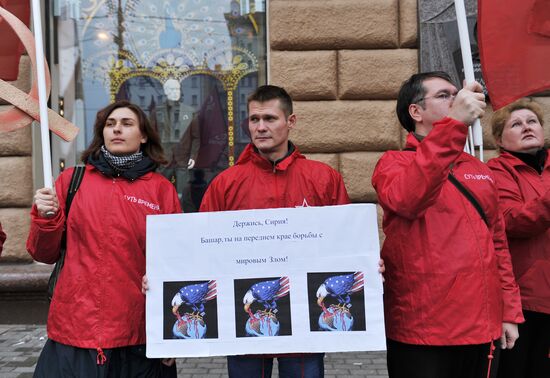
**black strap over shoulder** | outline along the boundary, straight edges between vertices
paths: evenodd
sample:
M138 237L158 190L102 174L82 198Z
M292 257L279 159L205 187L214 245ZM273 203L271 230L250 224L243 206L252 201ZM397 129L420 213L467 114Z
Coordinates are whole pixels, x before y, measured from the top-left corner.
M489 228L490 226L488 220L484 211L482 207L478 201L475 197L466 187L461 184L451 172L449 172L448 177L449 181L462 193L474 207L477 211L484 222ZM406 148L402 151L415 151L415 148Z
M484 211L480 204L471 192L459 182L453 174L449 172L448 177L449 181L465 196L474 207L477 211L486 225L490 227L488 220Z
M72 202L81 183L85 172L85 165L77 165L74 169L68 191L66 200L65 213L67 219Z

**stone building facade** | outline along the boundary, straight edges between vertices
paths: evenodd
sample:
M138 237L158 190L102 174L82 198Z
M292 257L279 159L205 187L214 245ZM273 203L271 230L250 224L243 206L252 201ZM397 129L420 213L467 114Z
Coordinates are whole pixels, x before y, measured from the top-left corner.
M371 185L371 176L376 163L385 150L402 148L405 135L395 116L395 100L401 83L418 70L417 0L269 0L268 4L269 77L270 83L286 87L294 99L298 122L291 138L308 157L325 162L341 172L353 202L376 202L376 195ZM36 183L33 182L33 154L31 129L28 127L15 132L0 135L0 220L8 236L0 264L32 262L25 250L25 242L29 225L29 212ZM27 56L21 59L19 79L13 84L26 91L30 88L30 65ZM495 154L488 127L484 127L486 159ZM550 98L539 98L546 111L546 124L550 123ZM6 102L0 102L0 112L7 108ZM487 125L490 111L481 123ZM548 139L550 135L548 126L545 131Z
M0 265L6 262L27 262L32 261L24 248L30 223L29 214L33 193L33 181L32 158L33 152L31 127L26 127L9 133L0 133L0 221L4 230L8 235L0 261ZM21 58L19 68L19 78L11 84L23 91L28 92L31 86L31 77L30 72L31 66L29 57L25 55ZM5 111L11 107L5 100L0 99L0 111Z

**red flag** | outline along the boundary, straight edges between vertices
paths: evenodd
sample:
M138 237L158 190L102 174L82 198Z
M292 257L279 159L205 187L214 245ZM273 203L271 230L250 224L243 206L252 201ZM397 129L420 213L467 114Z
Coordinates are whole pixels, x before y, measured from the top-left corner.
M25 50L20 40L8 23L4 21L0 16L0 79L7 81L13 81L17 79L19 68L19 62L21 55ZM30 2L18 0L0 0L0 6L2 7L17 17L28 26L30 18Z
M489 97L494 109L504 106L519 98L550 88L550 11L550 0L479 0L478 19L478 28L481 64L484 78L489 93Z

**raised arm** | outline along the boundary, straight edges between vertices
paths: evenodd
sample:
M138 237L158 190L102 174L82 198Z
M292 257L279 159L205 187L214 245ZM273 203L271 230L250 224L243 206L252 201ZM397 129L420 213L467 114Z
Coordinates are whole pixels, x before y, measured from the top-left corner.
M378 196L379 203L385 208L407 219L412 219L422 216L427 209L434 204L449 173L452 164L462 153L467 133L467 125L450 118L446 118L435 123L432 131L419 145L416 152L388 152L382 156L374 171L372 182Z

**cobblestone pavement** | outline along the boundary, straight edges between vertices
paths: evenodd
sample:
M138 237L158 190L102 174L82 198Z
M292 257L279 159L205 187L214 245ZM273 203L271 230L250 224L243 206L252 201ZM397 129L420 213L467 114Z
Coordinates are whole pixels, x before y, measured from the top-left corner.
M0 378L24 378L31 377L41 349L46 339L45 325L0 325ZM352 353L328 353L325 360L325 378L347 377L388 378L387 373L385 352L356 352ZM201 358L178 359L178 378L219 378L227 376L225 358L221 357ZM276 368L272 377L277 377Z

